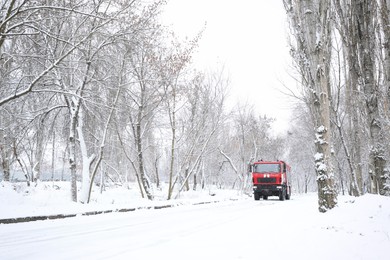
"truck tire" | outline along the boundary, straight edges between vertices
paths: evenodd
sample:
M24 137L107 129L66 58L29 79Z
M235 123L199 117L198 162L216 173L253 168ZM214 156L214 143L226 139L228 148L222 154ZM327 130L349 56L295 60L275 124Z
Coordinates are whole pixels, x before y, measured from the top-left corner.
M260 194L256 192L254 192L254 200L257 200L255 201L260 200Z
M291 194L291 188L288 188L288 192L286 194L286 200L290 200Z
M264 195L263 194L263 199L266 200L268 200L268 196Z
M285 188L281 188L283 189L279 192L279 199L280 201L284 201L286 197L286 192Z

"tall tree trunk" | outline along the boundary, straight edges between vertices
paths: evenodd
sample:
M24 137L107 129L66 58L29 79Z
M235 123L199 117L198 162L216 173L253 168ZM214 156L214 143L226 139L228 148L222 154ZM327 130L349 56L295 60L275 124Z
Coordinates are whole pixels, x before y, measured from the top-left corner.
M362 45L361 39L361 28L365 23L363 14L358 12L361 1L353 1L351 5L348 5L338 0L334 0L335 8L339 19L338 28L343 42L344 52L347 67L345 71L346 79L346 99L347 111L350 116L351 155L351 159L354 166L353 168L356 174L357 187L351 193L356 196L364 193L362 167L363 163L362 158L362 149L363 145L362 140L364 140L361 133L362 125L365 126L367 123L361 120L362 114L366 113L365 107L361 105L364 101L364 96L361 94L363 90L364 80L362 80L362 67L363 63L361 59L362 53L359 53L359 49Z
M70 112L70 123L69 144L69 163L71 175L71 195L72 201L77 202L77 182L76 161L76 136L77 116L73 108L69 106Z
M168 200L172 199L174 185L173 181L174 169L175 159L176 153L175 155L176 143L176 89L174 85L172 88L172 109L169 105L169 102L168 104L170 124L171 124L172 137L171 144L171 155L170 160L169 177L168 196Z
M185 185L185 190L188 191L190 190L189 183L189 175L188 177L189 173L189 169L187 166L184 173L185 178L184 187ZM196 172L195 173L196 175Z
M1 165L3 172L3 180L6 181L10 181L10 162L12 154L12 149L10 149L9 141L6 133L2 132L5 130L1 129L0 130L0 153Z
M55 158L56 150L55 152L56 142L56 137L55 133L56 133L53 129L52 146L52 154L51 169L52 173L51 174L51 181L55 182L54 181L55 165Z
M292 0L284 0L286 10L289 14L297 46L296 52L293 54L300 70L304 86L306 87L309 99L309 107L311 111L315 128L315 168L317 176L319 212L325 212L334 207L337 203L337 193L335 189L334 172L331 156L331 149L332 141L330 129L330 101L331 97L329 69L331 56L331 43L330 4L328 1L312 0L304 0L300 1Z
M92 183L90 176L90 172L91 166L95 158L95 153L88 157L88 151L86 143L84 136L83 128L84 122L84 112L82 108L80 108L78 115L78 124L76 128L78 136L80 147L82 162L82 177L80 195L80 202L83 203L88 203L89 201L89 189L90 183Z
M158 164L159 158L157 155L154 163L155 168L156 182L156 187L159 188L160 188L160 177L159 168Z
M136 126L136 130L135 139L137 151L138 169L139 174L141 183L148 199L153 201L153 196L150 190L150 184L145 172L143 153L142 134L142 130L141 126L143 115L143 108L141 105L139 108L137 121Z
M362 161L362 154L361 150L362 144L362 138L360 132L362 122L360 119L361 109L359 105L362 99L360 94L359 83L359 69L360 69L358 57L356 53L357 47L357 31L354 29L353 24L356 17L352 17L348 14L349 19L345 19L346 15L343 15L342 23L343 31L344 48L349 70L347 76L346 89L347 87L347 95L346 95L349 112L351 119L351 125L352 149L351 160L353 164L353 168L355 175L357 186L353 191L353 195L357 196L363 193ZM342 14L342 9L340 5L337 6L338 13Z
M33 182L37 182L40 178L41 172L41 168L44 151L44 121L45 120L41 119L38 124L36 131L36 141L35 160L32 173L33 173L32 180Z
M390 21L389 13L390 11L390 1L386 0L380 0L380 19L382 27L383 37L383 54L384 56L383 61L384 85L384 89L387 99L384 100L385 102L384 110L389 121L390 117L390 62L390 25L389 27Z
M383 56L384 54L383 63L383 67L384 79L383 86L384 98L382 98L383 102L383 109L386 120L385 122L387 122L385 126L388 130L390 128L390 25L389 27L390 21L390 1L386 0L380 0L380 18L382 27L383 37ZM390 171L388 167L386 167L383 172L381 181L381 185L384 189L379 193L383 194L390 195ZM389 131L384 129L382 131L385 136L383 137L390 141L390 136ZM389 154L389 148L387 148L387 154ZM387 160L385 164L388 164Z
M358 50L362 66L361 70L362 76L363 88L365 97L367 112L367 123L369 128L370 138L369 165L369 173L371 181L371 188L373 193L385 194L385 186L386 180L385 169L387 161L383 144L384 139L383 126L383 120L380 114L379 103L381 99L380 91L378 82L375 81L375 72L377 69L375 62L376 57L375 56L376 43L375 30L377 20L376 17L376 12L377 8L376 1L361 1L355 1L357 18L356 21L357 22L356 27L359 33L360 38L359 39L360 44Z
M10 181L10 167L9 156L8 158L9 154L8 152L7 154L3 154L8 157L6 157L2 159L3 178L5 182L6 181Z

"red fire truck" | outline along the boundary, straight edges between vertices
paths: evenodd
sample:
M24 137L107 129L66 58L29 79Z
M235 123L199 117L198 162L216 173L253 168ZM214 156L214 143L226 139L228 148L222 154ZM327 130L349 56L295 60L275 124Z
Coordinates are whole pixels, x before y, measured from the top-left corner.
M254 199L258 201L261 197L265 200L267 200L269 196L278 196L280 200L290 199L291 195L291 187L288 179L290 175L291 168L286 162L277 160L278 161L265 161L261 160L251 164L250 168L252 173Z

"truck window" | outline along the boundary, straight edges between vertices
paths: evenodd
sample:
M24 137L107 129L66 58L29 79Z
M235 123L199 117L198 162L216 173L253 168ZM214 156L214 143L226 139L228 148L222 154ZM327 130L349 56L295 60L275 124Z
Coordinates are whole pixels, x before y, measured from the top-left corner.
M254 167L253 172L262 173L271 173L269 172L275 173L279 173L280 171L280 164L255 164Z

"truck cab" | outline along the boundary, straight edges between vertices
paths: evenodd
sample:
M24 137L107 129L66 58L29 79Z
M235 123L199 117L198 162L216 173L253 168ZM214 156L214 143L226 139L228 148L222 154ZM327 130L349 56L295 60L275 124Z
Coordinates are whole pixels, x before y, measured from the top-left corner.
M291 187L289 183L289 180L291 168L286 162L277 160L278 161L265 161L261 160L253 163L250 168L252 175L254 200L258 200L261 198L267 200L269 196L278 196L280 200L290 199L291 195Z

